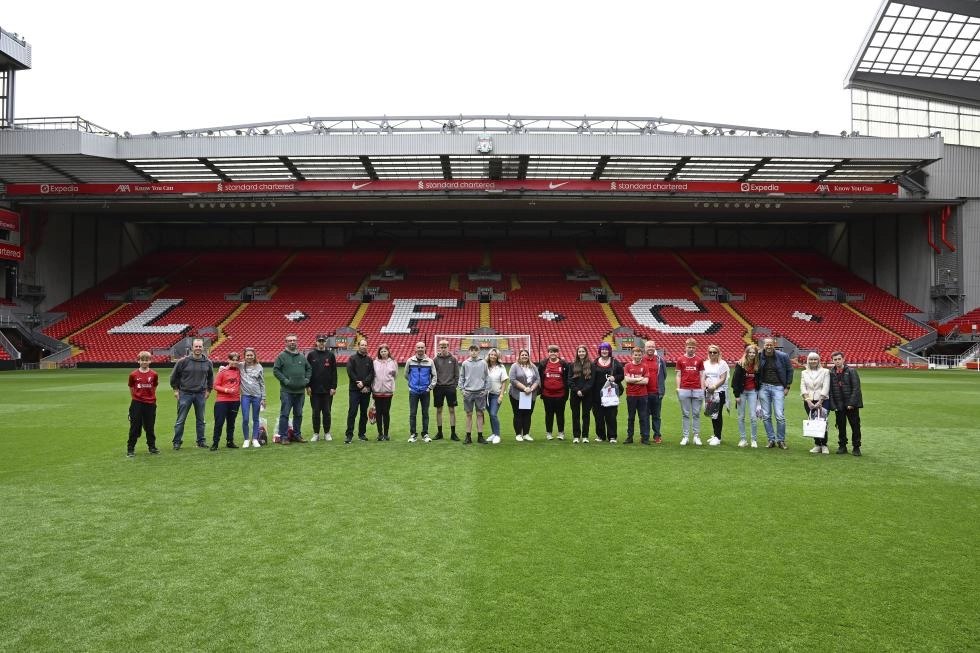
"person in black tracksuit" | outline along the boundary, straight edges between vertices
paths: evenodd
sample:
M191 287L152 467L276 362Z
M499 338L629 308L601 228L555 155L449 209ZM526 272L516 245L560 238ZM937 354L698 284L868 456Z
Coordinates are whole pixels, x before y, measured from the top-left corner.
M349 406L347 418L347 426L345 434L345 443L350 444L353 438L355 419L359 412L358 438L363 441L367 441L366 433L368 420L367 415L371 397L371 390L374 379L374 369L373 360L368 353L368 340L362 337L358 341L358 351L349 358L347 365L349 381Z
M829 398L831 410L835 411L835 419L838 432L838 445L837 454L846 454L848 441L847 434L847 428L850 424L852 450L853 456L861 456L862 435L859 409L863 407L863 399L861 389L860 380L856 370L846 365L842 352L833 352L831 359L834 366L830 369L830 394Z
M325 440L331 440L331 417L332 403L337 387L337 378L336 359L334 354L326 348L327 339L325 335L318 335L316 339L316 348L308 353L307 358L313 370L307 392L311 402L313 431L312 442L320 439L320 427L322 422Z

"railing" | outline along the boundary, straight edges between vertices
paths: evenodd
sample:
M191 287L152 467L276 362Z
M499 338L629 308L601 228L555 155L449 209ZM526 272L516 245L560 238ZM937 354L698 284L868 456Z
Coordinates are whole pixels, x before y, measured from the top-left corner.
M56 117L16 118L11 125L12 129L57 130L70 130L109 136L121 136L117 133L78 116L60 116Z
M21 354L7 337L0 331L0 347L6 350L12 360L21 360Z

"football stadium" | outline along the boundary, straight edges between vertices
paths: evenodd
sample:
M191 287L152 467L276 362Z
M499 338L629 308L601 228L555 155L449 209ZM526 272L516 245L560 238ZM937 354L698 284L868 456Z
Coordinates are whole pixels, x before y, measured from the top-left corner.
M16 117L16 78L32 70L31 44L0 28L0 478L5 491L0 650L853 650L978 650L980 573L972 558L980 521L976 437L980 369L980 3L972 0L884 0L845 74L853 120L839 134L646 115L402 115L318 116L139 133L118 132L81 117ZM470 429L465 378L446 402L414 386L411 357L482 361L492 352L509 373L510 397L483 422L487 383ZM577 352L584 345L587 369L644 370L642 402L627 379L622 397L592 404L566 406ZM232 409L209 397L248 352L264 375L253 440L241 421L237 384ZM395 364L390 386L375 391L368 426L355 389L363 340L372 359L384 348ZM320 390L278 374L289 351L330 362L330 393L310 420ZM204 414L184 396L183 370L203 357L209 364ZM785 361L791 377L765 375L752 361L750 386L735 385L752 345L762 360ZM829 369L827 388L808 412L807 373ZM141 399L132 382L142 352L155 390ZM757 384L785 386L777 400L746 409ZM689 369L706 403L682 403ZM845 400L837 379L845 368L858 392ZM811 418L824 419L825 439L800 431ZM549 403L552 373L561 378L561 403ZM517 415L529 408L530 429L523 438ZM288 416L287 394L306 406ZM422 429L416 427L416 395L422 394ZM134 404L155 406L135 423Z

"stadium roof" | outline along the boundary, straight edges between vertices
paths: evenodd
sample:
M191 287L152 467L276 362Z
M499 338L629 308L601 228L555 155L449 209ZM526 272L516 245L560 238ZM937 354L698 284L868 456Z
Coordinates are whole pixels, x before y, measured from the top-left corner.
M905 0L901 2L884 0L847 77L846 87L914 95L942 101L980 107L980 0Z
M0 131L0 183L50 183L54 184L342 180L463 179L520 180L549 179L614 180L644 179L670 181L900 182L942 156L941 139L893 139L858 137L845 131L835 135L657 118L502 116L457 116L312 118L141 135L117 134L78 118L18 120L13 129Z

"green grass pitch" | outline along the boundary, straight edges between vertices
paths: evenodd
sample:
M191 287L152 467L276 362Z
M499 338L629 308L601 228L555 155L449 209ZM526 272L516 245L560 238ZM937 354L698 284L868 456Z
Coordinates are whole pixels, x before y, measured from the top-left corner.
M796 386L787 403L789 451L738 449L735 419L727 417L722 447L679 447L679 410L671 388L664 403L665 445L651 447L545 442L542 406L535 408L535 443L514 442L508 405L501 409L504 442L498 446L407 443L407 392L402 378L394 401L392 442L342 444L347 403L345 378L334 406L334 442L211 452L195 448L192 423L179 453L169 448L176 403L165 387L160 390L157 427L162 455L149 456L141 439L134 459L125 458L128 369L0 373L0 651L944 651L980 650L980 567L976 550L980 537L980 373L864 370L864 457L808 454ZM271 388L270 417L276 413L277 388Z

